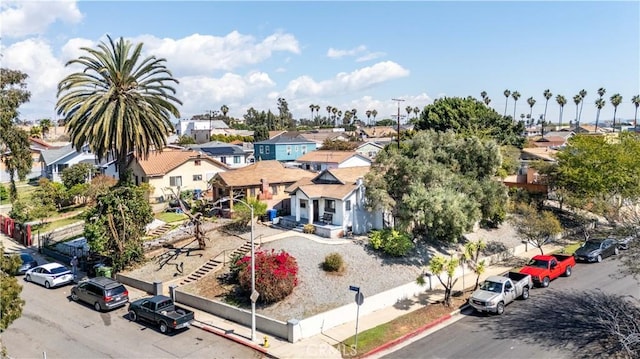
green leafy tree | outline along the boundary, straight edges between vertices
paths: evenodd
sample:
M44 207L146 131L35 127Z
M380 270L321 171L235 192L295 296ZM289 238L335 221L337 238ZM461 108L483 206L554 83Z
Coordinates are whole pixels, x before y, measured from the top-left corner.
M321 150L325 150L346 151L352 151L358 147L358 143L349 141L337 140L325 139L322 145Z
M195 144L196 142L194 138L190 136L186 135L180 135L178 139L177 144L182 145Z
M516 209L516 216L512 217L512 222L518 235L524 240L540 250L541 254L544 254L542 246L547 243L555 236L561 233L563 229L561 223L553 213L549 211L540 211L534 206L523 204L519 204Z
M61 174L61 178L63 183L66 188L71 188L76 185L89 182L93 176L96 172L96 169L94 165L90 163L78 163L64 169Z
M467 264L473 271L476 275L476 279L474 289L475 290L478 288L480 276L485 272L487 265L486 260L480 260L480 255L482 251L486 248L487 244L484 240L479 240L477 241L469 241L464 244L464 249L461 257L463 264Z
M87 191L86 195L89 202L94 203L98 197L105 194L109 192L111 188L117 184L117 180L111 177L103 175L96 175L92 180Z
M32 162L32 158L29 146L29 133L22 129L17 125L18 115L18 108L23 104L28 102L30 98L30 93L27 89L26 82L28 75L18 71L4 68L0 68L0 129L0 158L4 163L8 174L9 172L9 188L10 200L13 202L17 200L17 191L15 183L16 173L19 180L24 180L31 170Z
M237 202L233 205L234 214L238 220L238 222L245 224L250 223L251 220L255 220L255 217L260 217L265 215L267 208L267 204L255 198L248 198L250 199L244 200L249 206L253 208L254 212L254 219L251 218L251 209L244 204Z
M40 126L33 126L29 129L29 133L30 137L39 138L43 137L42 136L42 130Z
M36 206L41 203L47 207L53 206L53 213L57 209L61 209L69 204L70 200L70 197L65 186L61 183L51 181L46 178L41 178L38 182L38 186L34 192L31 199L34 206Z
M44 139L45 138L46 138L50 130L53 125L51 120L49 119L42 119L39 124Z
M101 42L96 49L82 47L85 54L78 58L67 62L67 66L79 65L82 69L65 77L58 85L58 113L66 118L67 130L73 144L79 151L86 143L99 160L114 156L119 173L125 173L129 154L133 152L138 157L147 158L152 149L162 150L166 145L166 139L173 130L173 126L170 121L170 116L181 117L175 104L182 104L174 95L176 91L171 85L179 83L164 65L165 60L154 57L141 58L143 43L135 45L121 38L115 43L108 35L108 42Z
M400 152L393 146L387 147L377 155L376 161L365 178L369 208L389 211L395 220L395 229L412 233L414 237L424 236L428 239L455 242L479 220L500 221L496 214L506 211L507 191L494 177L501 163L501 158L498 146L493 141L458 137L452 132L421 131L417 133L414 137L403 142Z
M9 212L9 216L19 223L24 223L29 221L33 219L31 212L31 208L29 203L24 199L16 199L12 204L11 210Z
M258 126L254 131L254 138L256 142L264 141L269 139L269 132L266 126Z
M460 262L458 258L451 256L449 258L439 255L438 255L430 259L428 267L430 272L431 273L436 276L443 287L445 291L445 295L443 304L447 306L451 306L451 298L453 287L457 281L454 277L456 269L459 265Z
M121 270L134 263L138 263L144 261L143 238L145 231L145 226L153 220L153 212L146 198L146 193L142 187L133 186L128 183L122 183L105 194L98 197L95 207L87 211L84 234L92 250L111 259L116 272Z
M21 316L25 301L19 297L23 288L18 282L17 278L12 274L17 273L20 266L21 261L18 255L7 256L3 255L0 258L0 333L4 332L13 322ZM0 242L0 252L4 253L4 247Z
M4 185L0 184L0 203L3 201L7 200L9 197L9 193L7 189L6 189Z
M380 250L391 256L400 257L407 255L414 247L412 240L408 234L389 228L384 228L386 229L372 231L369 236L369 243L374 250Z
M522 149L525 141L524 134L524 124L520 122L514 122L500 115L496 111L471 97L463 98L445 98L435 99L433 104L426 106L421 113L420 119L416 121L415 126L417 130L433 130L441 132L451 130L464 137L476 136L485 139L494 139L499 145L512 145Z

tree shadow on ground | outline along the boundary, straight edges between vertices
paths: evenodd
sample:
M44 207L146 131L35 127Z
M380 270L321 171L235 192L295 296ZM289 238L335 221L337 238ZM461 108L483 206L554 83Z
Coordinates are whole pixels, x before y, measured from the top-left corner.
M518 314L502 316L500 320L481 322L482 326L496 334L499 339L509 339L518 338L526 342L549 348L572 348L576 358L612 357L622 357L637 358L640 354L640 309L637 300L629 300L624 297L604 293L600 291L570 292L548 289L551 293L531 301L520 307Z

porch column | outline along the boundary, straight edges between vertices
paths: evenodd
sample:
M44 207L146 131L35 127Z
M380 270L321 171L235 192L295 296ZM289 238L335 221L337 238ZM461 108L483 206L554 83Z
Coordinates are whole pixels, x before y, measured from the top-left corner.
M296 218L296 222L299 222L300 220L300 199L296 194L295 201L295 208L296 212L295 216Z
M308 216L308 223L311 224L313 223L314 214L313 201L310 199L309 199L307 204Z

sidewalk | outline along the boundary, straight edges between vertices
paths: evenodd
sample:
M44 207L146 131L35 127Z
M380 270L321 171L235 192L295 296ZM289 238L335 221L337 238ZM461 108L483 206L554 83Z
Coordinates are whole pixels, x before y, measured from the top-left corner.
M229 339L252 348L270 357L283 358L342 358L340 351L333 346L356 334L355 333L355 320L346 323L309 338L303 339L295 343L290 343L285 340L256 331L256 341L251 342L251 329L231 321L226 320L200 310L188 308L194 310L196 320L192 326ZM358 318L358 333L362 332L380 325L423 307L417 299L409 308L398 309L393 306L385 308ZM512 268L508 266L492 265L487 268L485 273L481 276L481 280L492 275L499 275ZM460 278L454 286L454 290L462 290L464 282L467 288L474 284L476 279L474 273L465 273L464 281ZM8 252L24 249L23 247L1 233L0 238ZM149 296L149 294L134 288L128 288L131 301L143 297ZM518 257L529 258L540 253L536 247L518 255ZM563 248L558 245L547 245L543 247L545 254ZM442 299L442 293L433 292L433 301ZM385 351L401 343L397 342L393 345L383 346ZM434 289L441 287L437 280L433 282ZM264 347L265 336L268 341L268 347ZM447 325L448 319L439 325ZM85 274L81 272L79 277L83 278ZM28 249L34 253L38 251ZM169 288L164 288L166 292Z

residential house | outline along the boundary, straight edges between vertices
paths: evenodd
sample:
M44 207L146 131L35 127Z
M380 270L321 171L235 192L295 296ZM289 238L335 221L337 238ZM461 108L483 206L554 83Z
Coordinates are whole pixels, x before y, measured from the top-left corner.
M373 160L377 156L378 152L382 150L385 146L373 141L367 141L358 146L355 150L357 153L367 157Z
M363 234L373 229L381 229L383 225L383 215L382 211L369 212L365 207L365 194L364 177L369 170L369 166L326 169L314 177L302 179L289 186L285 191L290 194L291 216L281 218L284 226L298 226L298 224L313 224L317 235L333 238L342 236L350 232L354 234Z
M306 140L312 141L316 143L316 148L321 148L324 142L328 140L331 141L349 141L349 137L343 128L335 129L322 129L309 131L299 132Z
M313 177L313 173L297 168L287 168L279 161L271 160L269 161L259 161L244 167L217 173L210 181L213 191L212 202L226 197L241 198L256 198L266 203L268 207L278 209L285 213L289 213L290 209L289 195L285 192L285 188L301 179ZM233 203L229 203L230 207L233 208Z
M228 166L202 152L186 149L165 148L161 151L153 151L146 159L134 157L128 168L132 171L132 175L136 185L147 183L153 188L150 197L151 202L161 202L176 195L180 191L189 190L195 193L204 193L208 188L210 179L219 173L229 170Z
M79 163L89 163L96 166L98 163L97 156L89 151L89 146L87 145L82 146L81 151L77 151L71 143L67 145L62 147L42 150L40 154L40 162L41 166L40 171L40 176L55 182L62 182L61 174L64 169Z
M538 192L545 193L549 190L537 170L531 167L530 166L531 162L538 161L542 161L551 163L556 161L557 150L546 147L526 148L521 150L520 161L520 167L515 175L507 176L502 182L509 188L515 187L520 188L524 188L531 192Z
M225 134L229 127L224 121L216 119L209 119L204 116L195 116L189 120L180 120L176 128L177 134L181 136L188 136L193 137L196 143L204 143L209 142L212 135L217 134Z
M26 178L30 178L39 177L41 173L41 151L56 147L52 145L41 139L33 137L29 137L29 149L32 159L32 163L31 170L29 174L27 174ZM9 173L6 168L6 163L2 160L0 160L0 183L9 182L10 178ZM1 157L6 156L10 156L11 152L8 148L4 154L0 153ZM17 175L14 177L17 178Z
M225 164L231 168L237 168L246 166L249 162L249 158L252 157L253 151L247 151L241 146L234 144L216 141L213 141L201 144L186 145L186 147L196 151L201 151L220 162Z
M317 150L305 154L299 157L295 162L299 163L301 168L312 171L322 171L331 168L340 168L362 166L370 166L372 162L371 159L354 151Z
M544 136L537 140L533 142L533 145L537 147L561 148L567 145L569 139L575 135L575 132L571 131L552 131L544 134Z
M297 132L286 132L288 133L283 133L271 139L254 143L254 155L256 161L275 160L284 162L295 161L301 156L309 152L314 151L317 147L316 143L305 138Z
M588 134L601 133L605 133L609 132L601 126L597 126L597 130L595 125L581 125L571 130L577 134Z
M358 130L360 137L364 139L367 138L394 138L397 134L397 129L391 126L374 126L370 127L363 127Z

